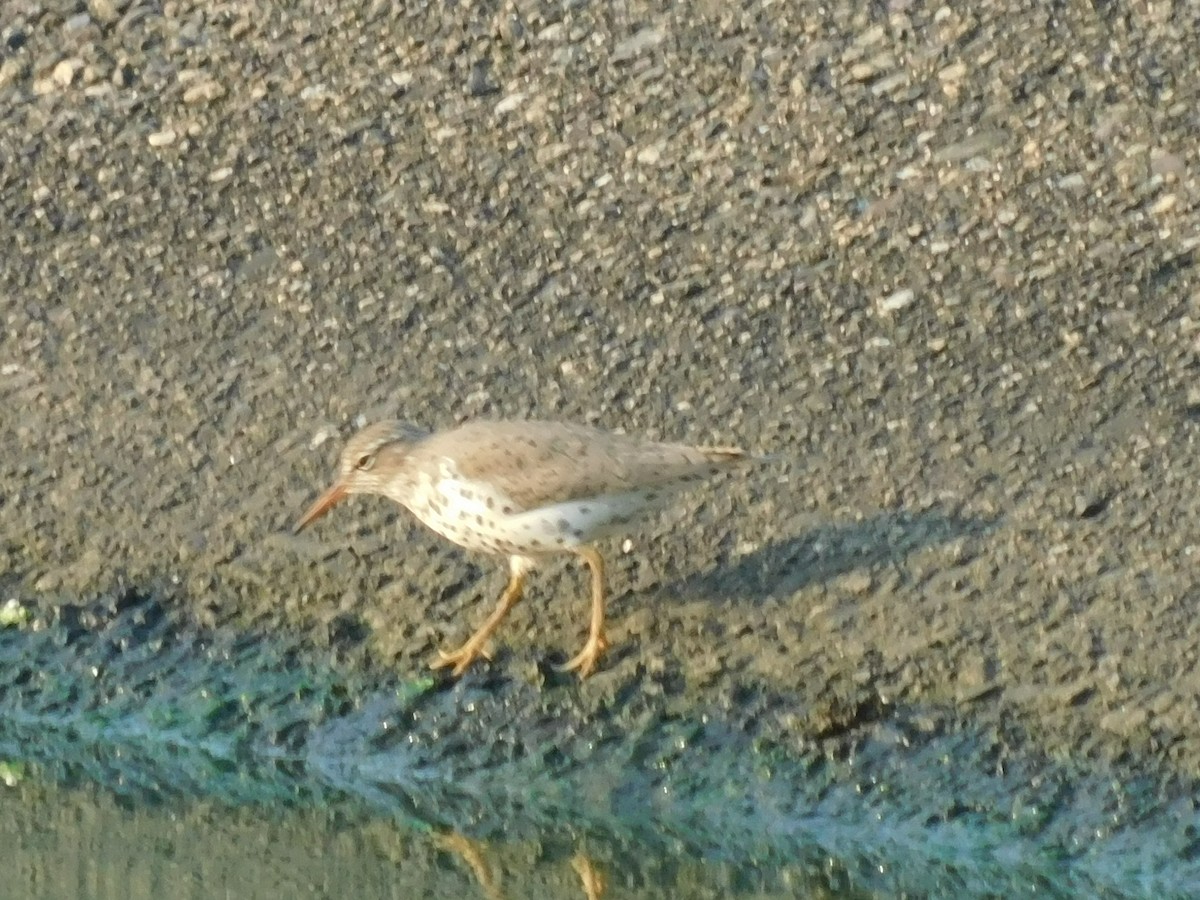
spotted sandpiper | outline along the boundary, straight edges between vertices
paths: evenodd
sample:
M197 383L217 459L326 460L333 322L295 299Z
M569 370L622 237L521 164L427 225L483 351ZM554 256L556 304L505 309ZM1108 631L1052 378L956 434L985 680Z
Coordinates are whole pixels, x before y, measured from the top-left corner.
M509 557L510 579L492 614L462 646L434 661L433 668L451 666L454 676L461 675L479 655L488 656L485 643L522 595L528 574L540 559L558 553L575 553L591 571L592 614L588 637L581 651L560 668L586 678L609 645L604 632L605 577L603 560L594 543L627 526L678 491L752 457L740 448L692 446L657 442L575 424L546 421L477 421L432 434L397 420L369 424L350 439L341 454L337 478L294 526L297 533L349 494L380 494L406 507L430 529L466 549Z

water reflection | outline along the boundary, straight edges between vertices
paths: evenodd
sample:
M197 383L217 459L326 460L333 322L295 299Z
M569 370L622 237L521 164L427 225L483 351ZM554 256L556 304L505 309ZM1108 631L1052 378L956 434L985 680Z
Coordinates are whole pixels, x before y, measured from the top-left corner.
M501 864L495 859L488 858L498 852L483 842L472 839L460 833L451 831L434 835L433 840L435 845L459 857L472 872L488 900L508 900L508 896L501 888ZM578 850L570 859L570 867L579 877L581 896L586 900L598 900L606 893L607 883L601 871L586 853Z
M234 897L306 900L331 897L396 898L451 897L515 900L683 897L706 898L836 897L867 896L832 889L827 877L795 862L764 860L750 866L669 853L632 841L589 835L551 835L491 840L360 813L347 805L335 808L229 807L211 801L138 803L91 784L58 784L42 779L35 765L0 789L0 866L5 873L4 898L46 900L70 897L82 900Z

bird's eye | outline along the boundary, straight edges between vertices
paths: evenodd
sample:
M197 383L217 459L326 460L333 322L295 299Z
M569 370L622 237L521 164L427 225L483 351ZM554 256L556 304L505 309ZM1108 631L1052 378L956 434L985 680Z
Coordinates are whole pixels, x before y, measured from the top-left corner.
M355 463L355 469L359 471L367 471L371 469L375 462L375 454L364 454L357 459Z

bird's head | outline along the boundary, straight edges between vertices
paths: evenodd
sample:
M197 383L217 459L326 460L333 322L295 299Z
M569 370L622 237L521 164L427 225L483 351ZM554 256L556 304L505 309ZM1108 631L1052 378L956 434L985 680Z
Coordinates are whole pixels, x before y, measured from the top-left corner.
M294 526L294 532L298 532L323 515L338 502L350 494L369 493L386 494L388 485L402 469L413 446L425 438L428 433L406 423L392 420L374 423L363 428L349 440L340 455L337 475L333 483L312 505Z

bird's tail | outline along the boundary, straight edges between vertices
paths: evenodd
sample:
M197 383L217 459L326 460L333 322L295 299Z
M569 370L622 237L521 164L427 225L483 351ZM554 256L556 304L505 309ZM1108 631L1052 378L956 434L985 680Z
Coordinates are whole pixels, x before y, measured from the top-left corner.
M781 454L757 454L737 447L696 447L706 460L715 464L762 463L770 462L781 458Z
M716 463L727 462L735 462L745 460L750 454L746 451L740 448L732 447L698 447L694 448L701 453L706 460Z

